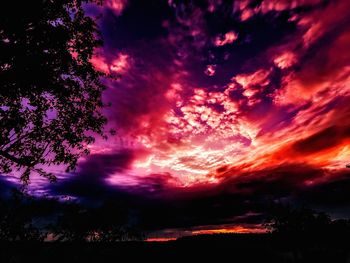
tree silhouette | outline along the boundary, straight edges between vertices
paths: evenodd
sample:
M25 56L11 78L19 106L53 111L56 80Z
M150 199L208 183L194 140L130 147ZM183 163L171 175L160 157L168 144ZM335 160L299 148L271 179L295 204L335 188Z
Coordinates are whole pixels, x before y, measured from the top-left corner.
M33 213L32 209L33 201L30 197L26 196L21 192L17 191L14 191L11 200L0 200L0 241L43 241L46 236L46 232L39 229L33 224Z
M317 212L311 209L305 208L294 208L288 205L275 205L271 211L270 220L266 227L271 229L272 233L284 235L289 236L304 235L313 236L324 235L325 233L330 227L332 223L330 216L322 212Z
M83 0L36 0L19 2L10 1L0 9L0 173L9 173L15 171L21 171L21 182L28 183L32 172L37 173L54 181L56 176L44 170L42 165L65 165L68 171L74 168L79 157L89 152L87 146L95 140L93 134L99 134L105 137L103 126L106 120L100 113L103 104L101 100L101 92L105 89L100 80L103 74L95 70L90 62L94 49L102 44L98 32L96 24L92 18L86 16L82 7Z
M113 202L106 202L94 207L88 206L72 201L63 203L59 200L55 198L36 198L26 193L14 189L10 198L0 198L0 241L36 241L41 242L45 240L71 242L114 242L126 240L141 240L144 238L141 233L136 227L129 224L129 220L128 209Z
M139 231L128 226L127 210L119 208L112 203L107 202L100 206L95 208L87 208L75 203L66 204L63 208L62 212L58 218L56 223L51 227L51 230L54 235L54 239L58 241L81 242L113 242L127 240L140 240L144 238Z

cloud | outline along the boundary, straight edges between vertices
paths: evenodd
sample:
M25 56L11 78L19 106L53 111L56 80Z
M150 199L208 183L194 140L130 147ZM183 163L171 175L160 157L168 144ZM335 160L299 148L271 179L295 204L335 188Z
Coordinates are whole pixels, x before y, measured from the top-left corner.
M267 232L266 227L265 229L263 225L258 224L254 225L250 225L246 224L247 225L222 226L218 225L212 226L212 228L206 229L200 229L192 230L191 234L195 235L216 234L241 233L239 234L256 233L265 233Z
M216 65L207 65L206 69L205 69L204 73L209 76L214 76L216 71Z
M214 41L214 45L217 46L223 46L228 44L232 44L238 38L238 34L233 31L230 31L220 36L217 36Z
M55 183L49 186L51 190L51 194L58 195L67 195L75 197L86 198L86 197L98 199L104 197L112 192L118 193L119 189L111 189L105 180L111 175L115 173L119 173L127 169L130 165L133 159L133 152L126 150L110 154L93 154L89 156L84 160L80 161L78 165L77 171L73 173L60 178L57 183Z
M128 54L122 52L118 52L117 55L113 56L112 54L107 54L109 55L102 54L101 50L98 52L96 52L90 61L95 68L97 70L110 75L119 75L126 74L129 69L130 69L132 62L132 60Z
M172 104L167 100L166 95L171 86L172 80L171 72L167 73L155 68L149 68L144 72L135 72L130 76L125 76L120 82L112 83L111 88L106 91L105 100L113 105L107 112L110 121L115 124L117 129L132 136L141 136L146 135L151 140L157 126L160 130L163 125L163 117L170 108Z
M270 72L267 70L262 69L250 74L240 74L234 77L234 80L244 88L251 86L259 85L264 86L268 85L270 80L269 81L268 76Z
M207 33L206 25L205 16L206 11L199 6L193 5L186 3L180 3L178 4L170 2L170 6L175 12L175 17L174 21L170 21L168 28L169 34L168 39L169 43L178 49L178 56L183 58L197 54L208 44L210 38Z
M15 178L10 175L0 175L0 200L9 198L12 196L12 192L14 189L18 189L20 186Z
M265 0L257 2L250 0L245 0L243 1L236 1L234 4L234 11L240 14L240 20L245 21L259 14L266 14L270 12L276 12L291 11L297 9L297 8L314 7L322 4L323 0L300 0L302 1L296 0Z
M263 230L258 225L266 218L269 207L275 202L288 202L298 205L306 205L323 210L328 210L340 200L339 206L344 208L347 204L347 199L343 194L349 184L349 172L345 171L332 173L319 168L300 164L278 166L250 173L246 173L233 177L218 185L190 190L182 190L182 194L174 189L170 189L168 195L161 195L149 203L144 204L140 209L141 221L144 228L152 231L172 228L176 232L190 229L194 231L209 230L214 232L222 230L227 232L237 230L248 231L253 228ZM327 177L332 177L332 182L327 181ZM163 209L167 209L168 213L162 213ZM317 199L323 193L323 198ZM346 216L345 210L343 216Z
M290 54L289 58L285 55L274 60L277 66L287 68L295 64L299 63L299 68L282 77L282 89L278 91L277 102L283 104L301 104L311 100L317 100L322 98L327 91L330 97L348 94L347 86L349 73L349 57L350 53L347 48L350 39L348 31L350 23L341 10L349 8L349 1L333 1L321 8L316 9L302 16L297 19L298 33L294 46L294 50L285 50L286 54ZM299 57L299 61L295 58Z
M125 8L127 6L128 2L127 0L105 0L104 5L106 7L112 10L113 12L116 16L120 16Z
M297 61L296 55L293 52L287 51L278 56L274 58L274 61L275 65L281 69L286 69L292 67Z
M314 180L319 180L325 176L325 171L316 167L315 167L301 163L290 163L292 164L277 165L259 169L253 172L248 172L230 180L230 179L224 184L233 191L242 192L246 194L253 194L271 196L273 199L285 197L290 197L307 183ZM229 174L229 171L225 172Z
M325 208L331 211L338 210L338 217L348 217L350 216L348 203L350 202L348 195L344 194L350 190L350 174L349 170L345 170L340 171L334 176L333 180L326 180L319 184L312 184L308 187L302 190L298 197L301 202L306 202L312 205Z
M319 9L301 18L298 23L301 27L306 28L306 32L303 36L303 42L304 46L308 47L313 44L323 36L328 35L333 32L333 33L337 33L337 29L340 29L342 31L349 26L349 22L347 17L343 10L347 9L350 5L348 1L337 0L329 2L325 8Z
M106 74L110 73L110 68L106 61L106 59L102 56L98 55L94 55L91 59L90 61L96 70L102 72Z
M306 154L311 153L317 153L324 150L332 148L339 145L346 139L350 139L350 126L344 127L330 126L310 136L305 139L300 140L293 144L292 148L297 152Z
M116 59L113 60L110 67L110 71L114 73L120 74L124 74L130 67L130 58L127 54L119 53Z

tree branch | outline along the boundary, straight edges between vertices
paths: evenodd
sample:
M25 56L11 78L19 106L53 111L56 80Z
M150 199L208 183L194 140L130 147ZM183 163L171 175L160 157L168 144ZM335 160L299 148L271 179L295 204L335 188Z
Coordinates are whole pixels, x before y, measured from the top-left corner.
M25 159L27 158L23 157L25 158L19 158L8 153L8 152L0 150L0 156L2 156L6 158L15 163L19 164L21 166L30 166L31 164L31 162Z

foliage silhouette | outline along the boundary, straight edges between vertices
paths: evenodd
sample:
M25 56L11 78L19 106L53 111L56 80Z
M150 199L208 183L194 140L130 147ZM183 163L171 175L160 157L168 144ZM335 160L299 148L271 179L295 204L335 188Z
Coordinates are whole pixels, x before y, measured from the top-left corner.
M12 200L1 200L0 205L0 241L43 241L47 235L44 231L40 231L33 223L32 209L32 204L33 200L29 197L27 197L21 192L17 191L13 191Z
M127 211L119 208L112 203L107 202L100 206L95 208L87 208L75 203L66 206L59 217L55 226L53 227L54 239L58 241L80 242L84 242L88 241L93 242L113 242L127 240L140 240L144 237L137 231L128 226L128 222Z
M87 146L95 140L93 134L107 135L102 129L106 121L99 110L104 106L101 100L101 93L105 88L100 81L102 73L96 71L90 61L95 48L102 44L95 21L85 15L82 6L85 0L35 0L18 2L10 1L0 9L0 173L9 173L17 170L21 172L22 182L28 183L31 173L37 173L51 180L55 180L55 176L43 169L43 165L65 165L69 171L74 168L79 157L89 152Z
M289 205L277 205L271 210L270 221L266 226L271 229L272 233L278 234L289 235L293 235L302 233L305 234L314 234L320 231L323 232L327 230L332 223L331 218L326 214L322 212L317 212L313 210L304 207L300 208L294 208Z
M142 240L144 236L134 227L129 225L128 211L111 202L107 202L96 207L87 207L75 202L63 202L56 199L51 199L35 198L20 191L14 190L11 199L0 199L0 241L34 241L41 242L45 240L51 241L84 242L113 242L127 240Z
M302 207L301 208L278 204L272 207L269 215L270 217L266 226L274 238L279 241L279 244L288 248L294 248L300 255L300 251L306 248L312 247L327 248L334 246L341 248L350 249L347 242L342 242L343 240L347 240L350 233L350 219L333 219L327 214L322 212L318 212L308 208Z

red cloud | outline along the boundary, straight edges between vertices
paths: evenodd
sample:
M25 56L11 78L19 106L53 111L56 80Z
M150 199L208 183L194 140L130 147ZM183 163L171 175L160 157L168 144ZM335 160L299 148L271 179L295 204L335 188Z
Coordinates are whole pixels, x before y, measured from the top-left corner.
M120 52L115 56L111 55L103 55L99 53L96 53L90 60L93 65L96 69L97 70L102 72L106 74L117 74L119 75L124 74L130 69L131 65L131 58L128 54Z
M289 68L294 65L297 61L296 55L292 52L288 51L286 52L285 52L280 55L275 57L274 60L275 65L281 69L285 69Z
M288 10L292 10L301 7L309 7L316 6L322 4L322 0L264 0L258 5L252 5L254 1L252 0L245 0L243 1L239 1L235 2L234 6L234 10L240 13L240 17L242 21L244 21L259 13L265 14L272 11L277 12Z
M215 38L214 43L215 46L223 46L228 44L232 44L238 38L238 34L233 31L230 31L224 34L225 35L218 36Z
M128 2L127 0L105 0L104 4L105 6L113 11L115 15L119 16L125 8Z
M350 52L348 48L350 44L350 33L345 32L342 33L331 42L326 44L311 58L305 61L302 67L298 72L294 72L284 77L284 88L278 92L278 101L283 104L293 103L294 104L303 103L309 100L314 100L321 99L324 95L320 94L326 92L330 95L324 99L327 99L340 94L345 95L349 93L349 78L348 78L350 70Z

